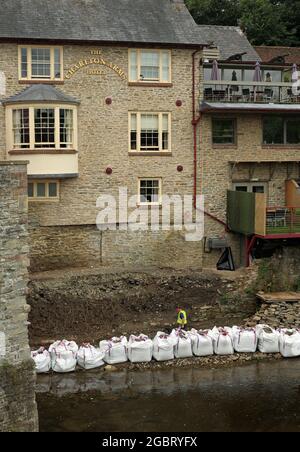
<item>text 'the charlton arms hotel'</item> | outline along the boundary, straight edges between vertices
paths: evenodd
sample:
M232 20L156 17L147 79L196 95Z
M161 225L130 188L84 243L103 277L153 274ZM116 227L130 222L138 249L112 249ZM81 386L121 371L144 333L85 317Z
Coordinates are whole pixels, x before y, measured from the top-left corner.
M31 270L43 270L76 266L94 266L199 268L216 265L225 248L231 250L228 266L247 264L252 253L271 241L300 239L300 211L299 178L300 144L299 97L291 85L293 69L282 59L264 62L237 27L197 26L181 0L2 0L0 19L0 160L27 161ZM128 197L134 196L142 216L150 205L160 223L163 197L205 196L205 204L200 210L205 212L204 238L200 241L186 241L186 230L177 226L174 214L169 228L128 229L128 219L118 215L116 228L98 230L95 222L100 208L95 204L100 195L110 195L118 199L121 187L128 189Z

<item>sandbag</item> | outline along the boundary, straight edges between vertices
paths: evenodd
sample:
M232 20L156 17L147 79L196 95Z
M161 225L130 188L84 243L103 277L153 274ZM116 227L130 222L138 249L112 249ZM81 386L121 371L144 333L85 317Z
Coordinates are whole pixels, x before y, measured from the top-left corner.
M34 360L36 373L46 373L50 371L51 369L51 358L50 354L45 348L41 347L40 349L31 352L31 358Z
M125 336L119 337L114 337L109 340L100 341L99 347L101 352L104 353L104 361L108 364L112 365L127 362L128 358L127 353L127 348L128 342Z
M192 342L190 334L184 330L180 329L174 329L171 334L170 338L174 346L174 354L175 358L188 358L193 356L192 347Z
M279 331L273 329L267 325L257 325L256 330L258 338L258 348L261 353L270 354L279 353L279 335L280 335Z
M226 327L224 328L220 328L214 327L214 328L210 333L213 339L214 346L214 350L215 354L220 355L230 355L234 354L233 340L233 336L231 328Z
M128 358L132 363L149 362L152 360L153 348L153 343L151 339L146 335L140 334L139 336L131 335L128 344Z
M75 371L77 362L77 356L78 348L77 344L73 341L61 340L63 341L57 341L49 347L49 351L51 355L51 363L53 371L59 373L64 373L71 372Z
M166 334L162 332L158 332L153 341L153 357L158 361L166 361L174 359L174 347L173 342L169 335Z
M87 370L98 368L104 365L104 360L103 362L104 356L105 354L98 349L89 344L83 344L79 349L78 353L77 354L77 361L79 366Z
M210 356L214 354L213 341L209 330L197 330L193 329L190 331L190 335L192 342L192 350L194 355L200 357Z
M300 357L300 334L298 330L292 329L285 329L280 331L279 342L279 346L280 352L284 358Z
M247 328L245 329L237 327L232 327L233 336L233 340L234 350L238 353L255 353L257 349L258 339L256 330L252 328Z

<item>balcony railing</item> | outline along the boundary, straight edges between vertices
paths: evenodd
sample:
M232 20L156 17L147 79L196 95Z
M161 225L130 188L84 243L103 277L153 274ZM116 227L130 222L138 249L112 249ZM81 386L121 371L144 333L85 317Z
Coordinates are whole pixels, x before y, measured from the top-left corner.
M295 104L300 104L300 92L299 87L296 93L291 83L253 82L216 81L205 81L204 83L203 100L207 102L213 102L244 103L260 103Z
M300 233L300 208L294 207L282 207L267 207L266 212L266 230L267 234L271 234Z

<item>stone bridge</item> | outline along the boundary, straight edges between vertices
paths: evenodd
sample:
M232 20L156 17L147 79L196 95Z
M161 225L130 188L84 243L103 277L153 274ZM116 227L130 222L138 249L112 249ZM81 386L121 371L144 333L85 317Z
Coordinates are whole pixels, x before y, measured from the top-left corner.
M26 294L28 279L27 269L29 264L28 254L27 207L27 162L0 162L0 431L11 432L30 432L38 430L38 420L34 389L35 381L35 374L30 356L28 337L28 326L27 321L29 308L26 302Z

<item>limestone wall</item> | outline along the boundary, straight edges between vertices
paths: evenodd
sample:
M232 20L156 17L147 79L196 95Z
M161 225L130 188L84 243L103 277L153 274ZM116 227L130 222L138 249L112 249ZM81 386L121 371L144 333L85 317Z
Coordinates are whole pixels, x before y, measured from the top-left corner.
M28 243L27 220L27 164L21 162L17 164L0 161L0 331L1 335L0 354L0 431L37 431L37 415L34 391L35 376L30 356L27 322L29 308L26 302L26 290L28 279L27 268L29 264L28 254L29 250Z

